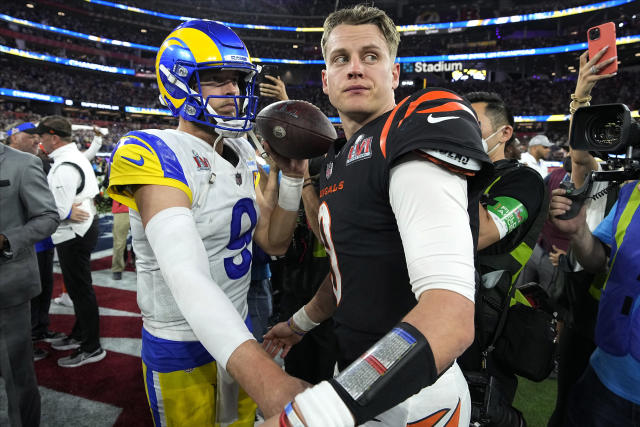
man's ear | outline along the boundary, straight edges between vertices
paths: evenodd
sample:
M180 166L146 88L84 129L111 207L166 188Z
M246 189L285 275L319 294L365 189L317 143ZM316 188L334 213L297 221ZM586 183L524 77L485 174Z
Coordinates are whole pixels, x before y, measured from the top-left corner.
M326 73L327 73L326 69L323 69L321 72L322 87L323 93L328 95L328 84L327 77Z
M501 142L505 143L510 140L514 132L514 130L512 126L508 125L507 124L502 131L500 141L501 139Z
M400 65L399 63L395 62L392 65L392 86L395 91L399 85Z

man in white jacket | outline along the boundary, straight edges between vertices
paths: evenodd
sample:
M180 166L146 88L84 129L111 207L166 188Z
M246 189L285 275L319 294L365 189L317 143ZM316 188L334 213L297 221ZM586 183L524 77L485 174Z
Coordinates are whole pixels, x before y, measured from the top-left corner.
M97 180L90 163L71 141L71 124L66 118L59 116L50 116L42 119L37 128L37 133L41 135L42 145L54 162L48 176L49 186L54 196L58 213L62 221L52 238L56 247L65 284L74 306L76 320L71 334L52 343L52 348L59 350L75 349L71 355L57 360L60 367L75 367L102 360L106 355L106 351L101 348L99 337L99 318L98 307L92 284L90 261L90 255L97 242L98 232L98 222L93 197L99 192ZM71 221L71 209L74 204L89 214L85 221Z

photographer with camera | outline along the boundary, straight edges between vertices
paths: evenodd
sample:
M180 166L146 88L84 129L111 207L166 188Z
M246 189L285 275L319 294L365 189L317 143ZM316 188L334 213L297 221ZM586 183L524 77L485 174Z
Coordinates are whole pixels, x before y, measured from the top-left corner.
M569 396L572 387L580 377L588 365L590 356L596 348L594 337L596 320L601 289L606 277L606 273L596 274L583 270L573 255L573 251L569 250L565 257L560 257L556 282L556 293L566 304L567 311L564 317L564 326L561 331L558 347L558 369L556 406L547 427L564 427ZM588 107L592 91L598 81L612 77L616 74L596 74L593 67L599 68L613 62L617 58L611 58L597 65L607 49L605 48L589 59L586 51L580 57L578 79L569 109L572 116L581 107ZM594 230L611 209L618 196L619 186L605 181L593 182L586 205L586 221L590 230ZM602 167L595 157L588 151L571 149L570 153L571 163L571 181L578 187L582 187L587 176L593 171L602 172Z
M607 272L602 290L595 329L595 350L591 356L586 370L573 388L569 397L566 426L636 426L640 415L640 285L640 180L640 167L633 155L633 146L640 146L640 124L632 122L628 108L620 104L578 108L573 101L570 112L574 115L571 126L572 160L578 151L596 150L627 154L625 159L612 158L609 162L623 166L623 170L608 172L592 172L586 175L585 185L578 189L554 189L550 213L556 226L571 237L571 249L585 270L594 274ZM617 203L592 233L587 222L586 208L583 203L593 191L592 181L620 181L633 180L621 187ZM612 74L597 75L611 60L597 63L606 48L587 62L585 54L581 58L581 72L578 88L572 99L583 105L589 101L588 93L596 81ZM581 81L590 86L585 96L578 93ZM595 165L586 165L586 172Z

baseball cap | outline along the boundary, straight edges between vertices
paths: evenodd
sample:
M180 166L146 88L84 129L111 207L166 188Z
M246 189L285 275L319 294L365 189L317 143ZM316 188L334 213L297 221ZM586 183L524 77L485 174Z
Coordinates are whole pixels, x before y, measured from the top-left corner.
M36 129L36 133L41 135L46 133L63 137L68 137L72 135L72 130L71 123L65 118L61 116L49 116L42 118Z
M553 146L553 145L546 136L541 134L542 135L537 135L532 138L529 142L529 147L535 146L537 145L541 145L545 147L549 147Z
M23 132L29 134L33 134L37 133L36 131L36 127L33 123L29 122L22 122L24 123L15 124L11 125L6 131L7 138L18 133Z

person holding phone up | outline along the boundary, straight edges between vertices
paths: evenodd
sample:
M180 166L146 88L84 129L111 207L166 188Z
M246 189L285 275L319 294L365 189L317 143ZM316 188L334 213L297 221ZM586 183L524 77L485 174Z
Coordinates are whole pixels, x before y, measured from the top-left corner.
M268 74L264 74L264 79L259 85L260 92L260 96L270 97L275 98L279 101L288 100L289 98L287 94L285 85L279 76L275 77Z

